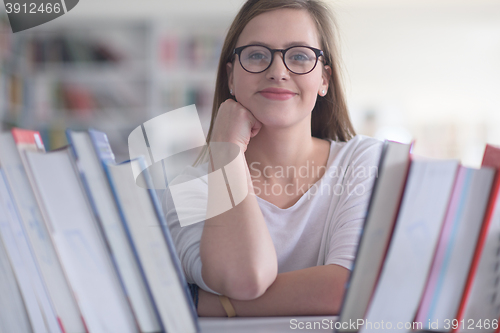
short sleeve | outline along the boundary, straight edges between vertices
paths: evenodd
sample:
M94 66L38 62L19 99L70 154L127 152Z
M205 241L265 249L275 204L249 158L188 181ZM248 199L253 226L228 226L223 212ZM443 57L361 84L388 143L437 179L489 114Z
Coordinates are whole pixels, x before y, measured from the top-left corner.
M170 190L168 188L163 192L162 205L163 211L178 255L187 280L187 282L196 284L201 288L209 292L220 295L207 286L203 280L202 275L202 264L200 256L200 242L204 226L204 222L200 222L185 226L181 226L179 220L176 209L182 209L189 207L190 211L196 210L198 206L203 211L203 202L207 200L202 193L189 193L191 188L186 188L186 191L176 191L176 201L177 206L181 205L183 207L176 207ZM194 178L196 174L187 175L184 173L183 177ZM204 211L199 212L204 214Z
M342 182L342 192L329 224L328 229L327 244L325 260L325 265L330 264L336 264L351 270L364 221L366 216L370 198L375 179L378 175L378 167L382 149L383 142L366 136L361 136L362 138L355 148L350 157Z

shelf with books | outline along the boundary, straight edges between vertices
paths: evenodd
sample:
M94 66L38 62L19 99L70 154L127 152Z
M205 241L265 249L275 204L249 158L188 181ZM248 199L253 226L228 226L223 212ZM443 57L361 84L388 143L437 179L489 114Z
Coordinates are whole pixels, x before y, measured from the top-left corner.
M381 158L354 264L339 320L343 327L336 332L376 332L382 322L388 330L398 325L398 332L421 331L464 332L471 328L490 333L497 332L500 313L498 274L500 261L498 246L500 231L500 180L499 176L500 158L500 147L486 145L481 168L472 168L461 165L457 159L427 159L410 152L412 145L386 141ZM356 325L344 325L351 322Z
M44 26L18 34L8 33L10 53L1 64L0 89L0 116L4 130L16 126L52 133L44 138L60 136L58 140L48 140L48 148L56 148L53 143L67 143L59 128L71 126L82 129L91 125L107 132L114 149L125 154L119 160L126 159L127 132L149 119L168 111L195 103L204 127L208 127L216 75L217 64L225 30L230 22L223 18L214 18L202 23L191 24L181 17L158 21L106 21L80 19L68 27L61 24ZM11 32L7 24L4 31Z
M1 273L9 278L0 279L0 287L11 289L0 302L0 328L33 326L36 330L51 324L51 332L85 332L84 324L91 332L119 326L122 332L177 332L200 332L194 305L169 231L145 163L142 157L117 165L105 134L97 131L67 131L70 147L45 153L39 133L17 129L0 135L0 260ZM470 321L484 326L482 332L497 332L500 309L499 293L500 177L500 147L486 146L481 170L465 167L456 160L432 160L413 155L410 145L385 141L353 268L338 323L355 323L336 325L337 332L377 332L376 327L396 327L396 323L406 323L398 332L408 332L407 323L418 329L464 332ZM32 266L24 267L14 260L15 250ZM432 296L436 305L430 307L423 294ZM27 280L21 269L34 271L32 278ZM14 286L17 281L21 293L16 295ZM36 287L44 282L48 285L46 289ZM45 255L57 259L44 261ZM145 171L138 175L133 170Z
M221 17L192 24L179 18L157 24L154 31L154 38L157 42L154 56L157 69L154 73L154 79L157 99L158 111L167 111L191 104L195 104L202 120L204 127L208 127L208 121L212 105L218 63L225 33L230 23L229 19Z
M3 128L21 127L40 131L48 147L52 149L68 144L64 132L65 128L85 129L91 127L106 130L114 147L121 155L120 160L126 159L126 151L127 133L150 117L151 111L150 95L151 85L151 51L148 42L151 29L149 22L101 21L83 20L72 22L72 26L53 25L46 27L42 26L19 34L12 34L8 26L4 27L5 35L9 36L10 50L1 63L0 90L0 114Z
M13 331L9 327L16 327L16 332L68 332L83 333L88 331L153 332L195 333L200 331L193 303L170 236L154 191L136 186L131 164L144 162L138 159L117 165L105 133L97 131L66 131L71 146L46 153L39 132L15 129L0 136L0 265L11 278L0 280L0 289L14 289L5 295L9 299L0 303L0 331ZM148 173L138 175L141 182L151 185ZM15 279L18 283L21 296L15 294ZM13 260L16 255L31 266L21 264L21 260ZM26 269L31 269L29 280Z

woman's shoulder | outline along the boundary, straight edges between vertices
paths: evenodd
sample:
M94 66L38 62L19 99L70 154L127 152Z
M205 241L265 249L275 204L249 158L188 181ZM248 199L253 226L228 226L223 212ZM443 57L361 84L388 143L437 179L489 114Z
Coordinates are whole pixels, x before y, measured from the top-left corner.
M335 160L331 162L337 161L338 163L345 162L349 164L358 163L378 164L383 145L383 141L366 135L357 135L348 141L344 142L332 141L332 154Z
M369 136L365 135L358 134L349 140L344 142L332 141L332 143L340 147L345 150L356 150L375 149L379 148L383 145L383 141Z

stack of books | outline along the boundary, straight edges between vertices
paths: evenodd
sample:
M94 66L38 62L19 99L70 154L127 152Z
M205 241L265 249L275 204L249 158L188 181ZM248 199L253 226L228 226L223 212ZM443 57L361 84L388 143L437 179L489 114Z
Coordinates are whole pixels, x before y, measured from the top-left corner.
M135 178L132 170L146 169L142 157L117 165L105 134L98 131L67 131L68 147L46 152L39 132L17 129L0 135L0 332L82 333L95 332L194 333L200 330L195 308L150 176L146 170ZM385 141L363 231L339 318L335 325L337 332L406 332L417 330L448 332L498 332L500 309L500 158L500 148L487 145L481 169L468 168L453 160L431 160L412 156L410 145Z
M170 332L189 333L200 332L194 305L155 192L135 185L136 181L149 185L151 180L145 171L135 180L131 169L145 163L140 158L117 165L105 134L94 130L79 132L67 131L69 146L46 153L39 132L13 129L11 133L0 134L0 294L0 332L72 333L101 332Z
M379 173L374 186L362 235L359 244L353 270L347 288L339 319L335 327L338 332L408 332L418 330L445 332L498 332L500 309L500 206L500 147L487 145L481 169L464 167L454 160L430 160L410 155L411 146L394 142L385 142L379 166Z

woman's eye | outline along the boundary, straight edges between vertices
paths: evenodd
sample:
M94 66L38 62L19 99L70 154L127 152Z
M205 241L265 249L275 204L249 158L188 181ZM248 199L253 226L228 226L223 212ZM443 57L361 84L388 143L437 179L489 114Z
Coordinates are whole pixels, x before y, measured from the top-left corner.
M308 61L309 59L310 58L306 55L302 54L295 54L291 56L291 60L296 61Z
M254 60L261 60L266 58L266 55L262 53L254 53L248 56L250 57L247 58Z

